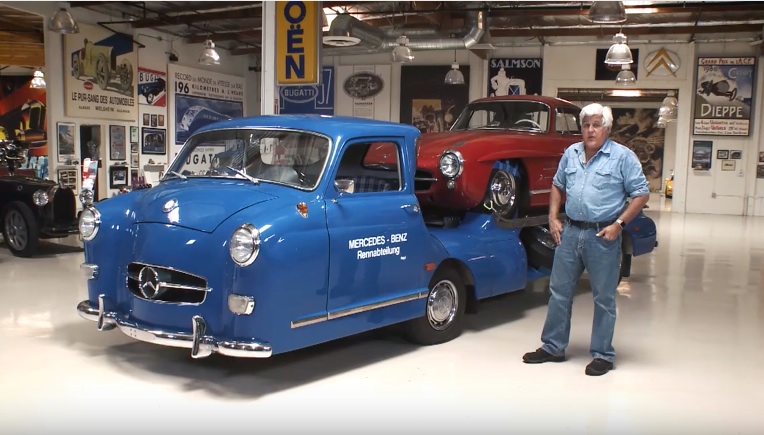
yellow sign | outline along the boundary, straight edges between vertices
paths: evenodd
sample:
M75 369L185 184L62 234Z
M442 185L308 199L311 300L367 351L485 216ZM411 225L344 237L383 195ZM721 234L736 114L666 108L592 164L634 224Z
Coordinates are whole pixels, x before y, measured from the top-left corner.
M278 1L276 9L276 77L278 85L295 85L318 84L320 80L320 64L321 30L319 26L321 15L321 2L315 1Z

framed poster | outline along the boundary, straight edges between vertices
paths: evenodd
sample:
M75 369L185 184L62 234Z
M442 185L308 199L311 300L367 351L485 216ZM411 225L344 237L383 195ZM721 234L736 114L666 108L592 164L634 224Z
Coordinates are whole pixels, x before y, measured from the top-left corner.
M74 123L61 122L57 123L58 153L58 163L67 163L76 159L75 149L76 133L76 127Z
M145 128L144 126L142 133L142 154L166 154L166 129L150 128Z
M109 188L114 189L121 188L127 186L128 174L129 167L125 166L109 166Z
M698 135L727 136L748 136L750 132L751 109L753 105L753 87L755 68L755 57L698 57L696 91L694 106L694 127L693 134Z
M540 95L542 88L543 63L541 58L491 58L489 61L488 76L489 82L487 93L488 96L522 95Z
M139 130L137 126L131 126L130 129L130 142L133 143L137 143L139 140Z
M117 125L109 125L109 140L110 160L126 160L126 130L125 126Z
M658 119L658 110L646 108L612 108L613 124L610 135L611 139L629 148L638 156L643 172L649 183L651 191L660 191L663 180L663 170L665 135L665 128L655 127Z
M698 140L693 141L692 169L696 170L707 171L711 168L713 141Z
M469 100L468 89L466 83L470 82L470 69L468 65L463 65L459 67L465 78L465 85L446 85L443 80L445 76L451 69L450 65L432 66L405 66L401 68L400 122L413 125L423 133L447 131L467 104Z
M729 157L729 150L717 150L717 159L724 160L728 159Z
M735 160L742 159L742 150L731 150L730 153L729 158Z
M62 186L67 187L73 190L77 190L77 182L78 176L76 168L59 168L57 171L58 179L58 183Z
M139 154L137 153L132 153L131 156L130 167L133 168L137 168L139 165Z
M736 164L735 160L723 160L721 166L721 170L724 171L734 171L736 166Z

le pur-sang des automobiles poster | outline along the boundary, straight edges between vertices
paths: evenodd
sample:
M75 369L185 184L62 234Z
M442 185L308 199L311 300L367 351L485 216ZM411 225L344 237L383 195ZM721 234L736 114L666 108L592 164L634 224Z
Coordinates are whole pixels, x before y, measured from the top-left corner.
M694 111L694 135L733 136L749 136L750 130L751 108L753 104L753 85L755 66L755 57L727 57L723 58L701 57L698 61L698 65Z
M204 126L218 121L242 117L245 113L244 102L246 91L245 78L171 64L168 67L168 94L171 101L174 105L174 110L169 110L172 141L176 146L171 149L170 158L174 157L188 138L197 130Z
M136 97L137 69L137 49L130 36L112 32L102 28L85 24L80 24L80 33L64 35L65 109L67 116L94 119L134 121L138 118L138 103Z

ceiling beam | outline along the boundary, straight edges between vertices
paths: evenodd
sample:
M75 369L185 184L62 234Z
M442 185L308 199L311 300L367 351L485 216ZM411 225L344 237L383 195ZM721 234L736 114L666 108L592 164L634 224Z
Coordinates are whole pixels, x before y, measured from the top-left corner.
M33 44L20 44L16 42L12 42L0 41L0 65L39 67L44 67L45 63L44 46Z
M208 35L206 34L196 34L185 38L186 43L202 43L206 41L206 39L210 39L214 42L231 41L253 39L261 39L262 33L258 26L253 28L243 29L230 32L213 32Z
M224 20L249 19L256 18L261 19L262 15L261 8L249 7L245 8L205 13L186 13L177 15L163 15L159 18L138 19L130 24L136 28L159 27L171 25L178 25L209 22L207 21Z
M673 34L690 34L694 32L698 34L721 33L739 33L760 32L763 26L759 24L717 25L701 26L695 27L689 23L681 26L663 27L635 27L631 28L627 26L619 27L627 36L638 35ZM538 29L528 28L494 29L490 30L492 37L565 37L588 36L612 36L613 33L608 29L596 28L562 28Z

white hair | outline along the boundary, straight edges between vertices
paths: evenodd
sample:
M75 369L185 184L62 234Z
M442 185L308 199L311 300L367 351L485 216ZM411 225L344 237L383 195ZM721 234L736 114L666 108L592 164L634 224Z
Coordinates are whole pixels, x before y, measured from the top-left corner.
M607 128L611 128L613 123L613 116L610 107L602 105L598 103L591 103L583 108L580 113L580 118L582 125L585 117L598 115L602 116L603 126Z

